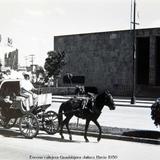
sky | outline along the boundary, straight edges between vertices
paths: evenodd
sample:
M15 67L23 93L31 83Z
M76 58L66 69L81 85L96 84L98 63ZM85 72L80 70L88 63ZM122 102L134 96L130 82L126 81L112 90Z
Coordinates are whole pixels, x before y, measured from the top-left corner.
M54 49L53 40L54 36L86 33L99 32L103 32L119 30L123 30L130 29L131 13L131 0L0 0L0 35L2 35L2 40L0 44L0 56L5 52L14 50L16 47L19 51L19 64L24 66L31 64L30 60L29 55L34 55L34 63L43 66L46 58L47 58L47 52ZM139 25L135 28L149 28L160 27L160 0L136 0L137 8L137 14L136 18ZM12 47L7 47L6 42L7 37L11 38L13 42Z

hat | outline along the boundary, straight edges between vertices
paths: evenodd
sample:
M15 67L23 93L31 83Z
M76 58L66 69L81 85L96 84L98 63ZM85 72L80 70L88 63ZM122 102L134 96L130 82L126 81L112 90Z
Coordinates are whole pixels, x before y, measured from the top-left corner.
M29 76L29 73L25 72L23 72L23 76Z

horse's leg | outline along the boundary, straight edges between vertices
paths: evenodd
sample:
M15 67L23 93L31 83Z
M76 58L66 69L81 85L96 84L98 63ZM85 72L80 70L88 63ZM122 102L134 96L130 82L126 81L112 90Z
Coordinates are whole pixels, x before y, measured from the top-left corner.
M89 141L87 137L88 125L89 127L90 120L86 119L85 131L84 138L86 142L90 142Z
M69 120L73 117L71 116L66 116L66 117L62 122L60 128L60 134L62 139L64 139L63 133L63 129L64 125L66 125L68 132L68 133L70 136L71 137L72 137L68 126Z
M64 121L62 121L60 125L60 129L59 133L61 137L61 139L64 139L63 132Z
M73 115L72 115L68 117L67 117L65 121L66 127L68 131L70 141L71 139L72 141L72 137L69 127L69 122Z
M99 142L101 138L101 127L97 120L93 120L94 124L95 123L99 130L99 134L97 140Z

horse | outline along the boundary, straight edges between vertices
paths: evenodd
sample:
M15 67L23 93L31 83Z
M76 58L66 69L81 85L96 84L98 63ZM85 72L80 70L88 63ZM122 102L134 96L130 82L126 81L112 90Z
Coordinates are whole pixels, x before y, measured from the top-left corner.
M101 138L101 127L97 120L98 118L101 114L102 108L103 110L104 105L108 106L110 110L114 110L115 109L115 105L112 96L108 90L106 90L102 93L97 95L92 105L91 101L88 101L87 106L88 104L87 109L82 109L83 101L82 99L78 98L72 98L67 101L62 103L60 106L58 113L59 129L59 133L61 137L61 139L64 139L63 132L63 127L65 124L68 131L70 141L71 139L72 141L72 136L69 127L69 122L72 117L75 116L79 118L86 119L85 129L84 138L86 142L90 142L89 141L87 137L87 132L89 125L90 121L94 122L96 126L97 126L99 130L99 134L97 140L99 142ZM63 115L67 116L66 117L63 121ZM92 107L92 111L91 113L91 109Z

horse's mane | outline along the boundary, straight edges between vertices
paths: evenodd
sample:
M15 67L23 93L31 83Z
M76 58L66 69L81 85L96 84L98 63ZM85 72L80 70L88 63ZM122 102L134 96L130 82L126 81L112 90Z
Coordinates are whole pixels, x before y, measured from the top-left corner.
M98 94L95 101L96 105L101 104L102 104L102 103L104 100L105 96L105 92L101 92L103 93Z

